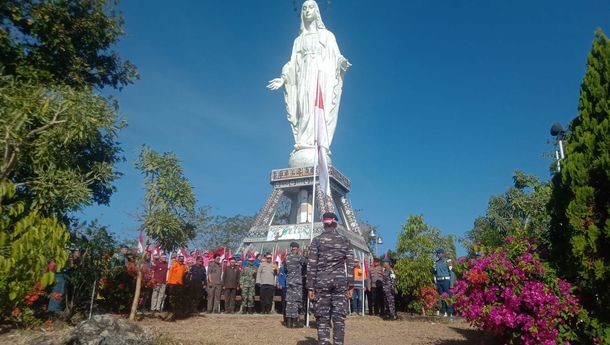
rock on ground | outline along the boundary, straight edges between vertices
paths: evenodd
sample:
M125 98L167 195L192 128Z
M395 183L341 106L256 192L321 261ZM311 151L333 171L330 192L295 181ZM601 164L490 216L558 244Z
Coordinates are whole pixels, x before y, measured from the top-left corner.
M154 345L156 337L153 331L148 328L144 329L135 323L109 315L96 315L90 320L83 321L76 327L59 335L53 332L50 332L33 338L24 344L33 345Z

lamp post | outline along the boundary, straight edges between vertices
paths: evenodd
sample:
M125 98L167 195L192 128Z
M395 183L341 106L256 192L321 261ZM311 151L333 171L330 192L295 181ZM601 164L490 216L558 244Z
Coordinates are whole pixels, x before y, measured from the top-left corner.
M563 142L565 141L565 131L560 123L556 123L551 126L550 133L551 135L556 138L556 144L558 148L555 152L557 163L557 172L561 172L561 165L560 163L565 157L563 146Z
M374 229L371 229L369 236L370 241L375 245L375 257L379 256L378 255L378 245L384 244L383 243L383 241L381 237L378 233L376 233Z
M369 234L369 241L374 243L376 247L377 237L377 233L376 233L374 228L372 228ZM375 246L375 251L374 255L377 256L377 249Z

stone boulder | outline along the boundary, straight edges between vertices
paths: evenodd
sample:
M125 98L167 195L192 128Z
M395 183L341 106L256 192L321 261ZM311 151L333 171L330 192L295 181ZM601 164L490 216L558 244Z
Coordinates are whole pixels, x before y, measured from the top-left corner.
M96 315L90 320L83 321L69 333L59 339L58 338L52 339L48 337L40 337L32 340L29 345L154 345L156 337L151 331L144 329L129 320L116 318L110 315Z

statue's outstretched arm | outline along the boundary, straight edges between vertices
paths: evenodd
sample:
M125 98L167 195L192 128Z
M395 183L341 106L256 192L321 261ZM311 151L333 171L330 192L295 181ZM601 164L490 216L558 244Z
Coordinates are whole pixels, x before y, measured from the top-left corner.
M284 79L280 77L281 78L275 78L269 81L269 83L267 86L268 89L272 91L276 90L280 88L284 85Z

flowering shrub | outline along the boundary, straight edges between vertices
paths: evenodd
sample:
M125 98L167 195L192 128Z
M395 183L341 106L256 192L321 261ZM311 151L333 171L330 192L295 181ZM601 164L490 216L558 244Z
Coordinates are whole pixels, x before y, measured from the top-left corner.
M136 281L137 271L137 266L130 262L125 266L119 266L105 271L99 281L99 296L102 299L98 301L98 305L110 309L111 311L120 313L127 312L131 306ZM152 275L152 270L142 265L143 274L142 285L143 288L152 288L156 285ZM145 300L142 298L140 304Z
M55 273L62 269L67 259L65 248L69 239L69 235L64 226L55 217L46 217L37 210L27 208L25 203L16 197L16 187L11 182L0 182L0 323L12 323L24 325L35 325L39 323L38 316L44 313L48 300L47 292L55 280Z
M122 313L128 311L131 305L131 301L133 297L133 290L135 287L135 280L132 272L131 272L125 267L118 267L106 272L99 281L99 296L101 299L98 304L102 307L105 307L114 312Z
M438 294L437 289L433 286L426 287L422 287L419 292L417 299L421 302L422 306L422 315L430 314L433 307L437 304L438 300Z
M508 238L504 246L488 251L484 249L482 256L460 264L465 265L463 279L457 281L454 290L454 306L458 312L474 325L480 329L490 333L509 344L542 345L566 344L577 338L573 326L577 315L581 309L578 299L572 294L572 288L570 284L556 277L554 272L544 262L540 261L534 242L519 238Z

